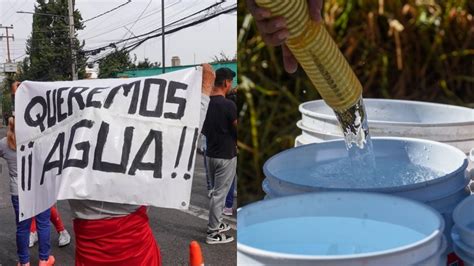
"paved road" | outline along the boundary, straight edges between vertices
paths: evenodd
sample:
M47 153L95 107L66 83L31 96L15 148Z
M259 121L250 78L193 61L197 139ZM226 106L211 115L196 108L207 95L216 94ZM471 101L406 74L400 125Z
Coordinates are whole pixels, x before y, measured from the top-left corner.
M188 247L191 240L195 240L200 243L206 265L236 265L236 242L220 245L206 245L205 240L206 234L208 201L202 156L198 154L196 159L195 175L194 175L190 209L186 212L182 211L152 207L149 212L150 224L156 239L160 246L164 265L188 265L189 253ZM5 161L1 158L0 167L0 266L16 265L15 227L14 214L10 199L8 181L8 171ZM74 265L74 245L73 240L69 246L61 248L57 248L57 234L51 226L52 254L56 257L58 266L69 265ZM71 216L68 203L60 200L58 207L66 228L71 233L74 241ZM30 249L32 265L37 264L37 245ZM235 215L226 220L236 229ZM5 129L0 127L0 137L5 136ZM236 237L236 231L231 229L230 234Z

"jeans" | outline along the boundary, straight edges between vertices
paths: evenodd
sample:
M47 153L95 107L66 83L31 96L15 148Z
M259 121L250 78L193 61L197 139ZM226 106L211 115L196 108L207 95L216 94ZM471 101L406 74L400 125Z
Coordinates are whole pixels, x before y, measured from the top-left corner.
M25 264L29 262L29 239L31 222L32 218L19 222L19 196L11 196L13 206L15 211L16 223L17 226L16 235L17 252L20 264ZM47 210L39 214L35 217L36 219L38 235L39 243L39 260L48 260L50 252L50 209Z

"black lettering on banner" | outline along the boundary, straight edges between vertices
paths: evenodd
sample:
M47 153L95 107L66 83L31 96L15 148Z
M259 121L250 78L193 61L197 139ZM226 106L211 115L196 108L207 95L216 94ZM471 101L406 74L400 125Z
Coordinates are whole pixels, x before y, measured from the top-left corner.
M48 109L48 118L47 120L48 128L54 126L56 123L56 90L50 90L46 92L46 97ZM52 93L52 97L50 97L51 91ZM51 108L51 104L52 104L53 108Z
M94 123L92 120L83 119L78 122L71 127L71 131L68 144L66 155L63 168L71 167L75 167L83 169L87 167L89 160L89 155L90 145L89 141L85 141L77 143L74 145L77 151L82 151L82 159L69 159L70 154L75 135L76 131L80 128L84 127L87 128L91 128Z
M24 192L25 190L25 163L26 165L25 160L25 156L22 156L21 165L22 169L21 167L22 172L21 179L21 187ZM22 147L24 151L24 146L22 146Z
M61 132L58 136L52 148L46 158L43 167L40 183L41 186L44 182L44 176L46 172L52 169L57 168L58 168L58 170L57 175L61 174L62 170L63 154L63 152L65 133ZM56 150L60 151L59 152L59 160L54 161L50 161L53 155L55 154Z
M178 104L178 108L176 113L168 112L164 113L164 118L175 119L180 119L183 117L187 102L185 98L177 97L175 95L177 89L187 90L187 84L182 83L174 81L170 81L168 88L167 96L166 101L168 103L173 103Z
M31 186L32 168L32 153L31 151L28 155L28 180L26 183L25 178L26 173L25 169L26 165L25 158L26 156L23 154L21 160L21 188L24 192L26 188L26 184L27 182L28 186L27 190L31 190ZM28 143L28 147L29 149L33 148L34 141L33 143L32 141ZM25 151L25 145L21 145L20 150L23 153Z
M178 152L175 163L174 167L176 168L179 164L179 163L181 156L183 148L183 146L186 134L187 127L185 126L182 130L180 139L178 148Z
M139 149L132 163L128 173L130 175L135 175L137 169L140 170L149 170L153 171L153 178L162 178L162 172L161 174L162 164L162 156L163 152L162 147L162 132L154 130L150 130L148 135ZM146 163L142 161L146 153L149 149L153 140L155 143L155 148L154 163Z
M199 130L198 132L198 128L195 128L194 133L191 150L190 155L188 162L187 170L190 171L192 167L194 156L194 155L196 148L196 144L198 136ZM185 180L189 180L191 177L192 176L188 173L185 173L183 177Z
M28 189L30 192L31 188L32 172L32 152L30 152L30 154L28 156ZM28 143L28 148L33 148L34 141L33 143L32 141Z
M145 83L144 85L142 98L141 98L139 114L143 116L150 117L161 117L163 112L164 97L166 85L166 80L162 79L158 79L153 78L149 79L145 79ZM156 84L159 85L158 97L155 109L151 111L147 109L148 97L149 99L150 88L152 84Z
M35 127L39 126L42 133L45 129L44 120L46 118L47 114L47 105L43 97L38 96L34 96L31 100L26 107L24 115L24 118L27 125L31 127ZM43 112L36 114L36 120L34 120L31 113L33 109L38 103L41 107Z
M107 109L113 104L114 99L120 88L123 88L123 95L128 98L128 95L132 89L133 86L133 93L128 112L128 114L132 114L136 113L137 108L138 104L138 100L140 88L140 85L141 81L139 80L128 84L124 84L117 86L110 90L110 91L104 103L103 107Z
M69 116L72 115L73 106L72 105L72 99L74 98L80 110L83 110L85 106L81 93L82 93L90 88L87 87L72 87L68 95L68 114Z
M62 92L69 89L69 87L62 87L57 90L57 98L56 96L57 102L57 119L58 123L62 121L67 118L67 113L62 113L61 110L61 106L63 102L64 104L64 99L62 96Z
M102 103L99 101L93 101L93 96L96 94L101 93L101 91L108 88L109 87L99 87L92 89L87 96L86 108L87 107L101 108L102 107Z
M198 128L195 128L194 133L192 145L191 151L188 163L188 167L187 170L190 171L192 167L194 156L194 155L196 148L196 144L198 136L199 130L198 132Z
M97 140L97 144L95 149L94 156L93 169L106 172L125 173L128 164L130 151L133 137L133 133L134 127L126 127L124 134L124 144L122 148L121 162L118 164L103 161L102 159L105 145L107 138L109 130L109 124L105 122L102 122L98 135Z

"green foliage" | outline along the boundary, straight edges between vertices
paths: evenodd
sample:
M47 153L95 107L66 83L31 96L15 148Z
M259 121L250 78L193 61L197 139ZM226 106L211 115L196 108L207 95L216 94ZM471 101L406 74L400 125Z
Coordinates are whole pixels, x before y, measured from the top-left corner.
M237 61L236 55L232 58L224 53L222 50L219 54L213 57L210 63L222 63L233 62Z
M45 81L72 80L72 71L71 66L72 58L70 50L70 44L68 20L68 0L38 0L35 9L35 15L33 15L32 33L27 42L27 51L28 57L24 59L20 76L22 79ZM77 38L73 38L73 47L76 51L77 67L79 78L85 77L85 65L86 59L82 51L84 44L80 44ZM84 28L81 22L82 18L79 11L75 9L74 16L75 30L80 30ZM43 15L45 14L54 14L52 15Z
M385 98L429 101L474 107L474 22L472 1L458 0L437 1L433 0L385 1L365 0L326 0L324 7L323 16L328 30L353 68L364 88L363 96L367 98ZM263 163L271 156L285 149L293 147L295 137L302 132L295 125L302 115L297 110L300 103L321 98L301 69L295 74L284 73L280 48L267 47L258 33L252 18L246 10L245 1L239 1L238 20L239 29L238 42L239 95L240 102L239 147L240 151L238 163L239 175L239 204L261 199L263 195L261 184L264 177L262 171Z
M147 58L145 58L144 61L138 61L140 62L136 63L135 68L140 69L145 69L155 67L160 67L161 65L161 63L156 62L152 62Z
M117 49L99 61L99 78L112 78L116 77L116 74L127 70L138 69L144 69L158 67L162 64L157 62L152 62L147 58L144 59L144 61L138 61L137 63L136 55L134 55L134 61L131 60L129 52L122 50L117 50Z
M1 101L2 111L0 123L1 125L3 122L3 114L8 114L8 116L11 116L13 110L11 92L11 86L14 81L15 80L13 75L8 74L3 80L1 84L0 83L1 91Z
M109 54L99 62L99 78L111 78L115 77L115 73L124 71L128 70L134 66L127 51L120 50L116 50Z

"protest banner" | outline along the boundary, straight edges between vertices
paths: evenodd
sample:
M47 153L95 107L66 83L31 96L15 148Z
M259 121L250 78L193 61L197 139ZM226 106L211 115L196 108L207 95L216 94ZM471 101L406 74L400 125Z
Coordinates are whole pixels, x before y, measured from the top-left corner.
M173 208L188 208L194 167L194 158L199 131L201 96L202 68L197 67L150 77L123 79L110 79L46 82L24 81L18 89L15 99L17 153L20 206L20 221L29 218L51 207L59 199L82 199Z

